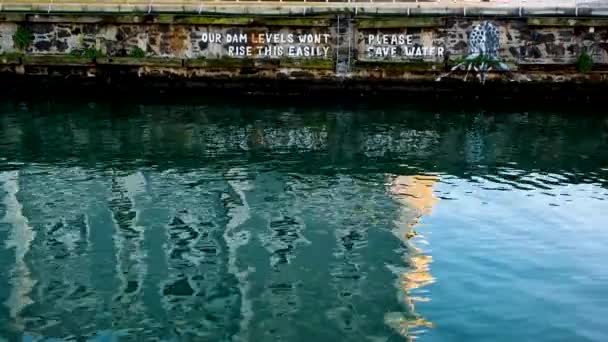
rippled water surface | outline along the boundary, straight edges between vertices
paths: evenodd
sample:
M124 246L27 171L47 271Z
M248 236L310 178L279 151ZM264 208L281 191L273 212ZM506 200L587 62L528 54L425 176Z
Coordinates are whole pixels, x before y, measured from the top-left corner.
M581 109L567 113L528 111L493 112L406 107L381 109L377 106L300 108L281 106L238 104L183 105L39 102L0 102L0 339L32 341L408 341L608 341L608 119Z

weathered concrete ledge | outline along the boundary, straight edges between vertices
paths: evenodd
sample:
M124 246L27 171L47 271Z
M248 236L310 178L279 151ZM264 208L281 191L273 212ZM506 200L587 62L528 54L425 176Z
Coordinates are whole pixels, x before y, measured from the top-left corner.
M207 15L211 14L230 15L285 15L289 16L331 14L421 16L451 16L474 17L479 16L504 17L551 16L593 17L608 17L608 4L599 3L590 5L575 5L575 0L570 4L553 4L549 1L529 1L522 3L515 1L509 3L495 2L467 2L465 6L460 2L445 1L441 3L428 2L376 1L357 2L337 1L266 1L249 0L239 1L193 1L189 2L136 0L126 1L52 1L46 2L17 0L19 1L4 1L0 6L0 11L6 13L74 13L82 15L93 14L186 14Z
M120 83L156 88L170 83L173 89L210 88L222 89L226 86L248 92L290 93L334 90L362 94L409 92L463 93L473 89L479 92L479 86L504 92L510 87L540 90L549 85L580 92L599 93L588 89L608 89L608 18L596 16L547 16L469 17L445 15L438 16L349 14L345 13L300 16L227 15L145 14L95 14L1 13L0 18L0 76L5 86L27 82L61 88L60 83L77 83L118 88ZM510 93L522 95L519 90ZM494 91L496 96L506 95Z

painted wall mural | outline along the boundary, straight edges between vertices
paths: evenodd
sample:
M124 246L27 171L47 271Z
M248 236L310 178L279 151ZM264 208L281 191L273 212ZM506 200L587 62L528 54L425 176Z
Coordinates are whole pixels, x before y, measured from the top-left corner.
M500 35L499 31L495 25L487 20L474 27L469 36L468 42L469 46L469 53L462 61L452 68L450 72L437 78L438 81L458 70L466 71L464 78L466 82L470 73L474 72L477 78L481 83L485 83L488 72L493 70L502 71L509 71L508 65L500 61Z
M466 59L476 58L480 56L488 56L488 58L496 60L498 58L500 43L499 30L491 23L486 21L474 27L469 37L469 55Z

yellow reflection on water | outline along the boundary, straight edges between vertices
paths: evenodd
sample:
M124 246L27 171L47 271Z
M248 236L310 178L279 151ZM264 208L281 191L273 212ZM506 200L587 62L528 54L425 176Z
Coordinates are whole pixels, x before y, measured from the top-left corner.
M401 284L404 291L404 300L408 308L408 312L404 314L387 314L386 320L389 325L396 329L409 340L414 340L417 335L433 327L433 323L428 321L417 312L415 303L431 301L429 297L420 294L416 291L436 282L429 269L433 259L419 246L428 244L419 225L421 218L431 213L433 206L440 200L434 196L434 185L439 181L439 177L415 175L417 176L398 176L393 179L390 185L390 192L402 206L402 212L399 219L396 223L396 231L399 237L404 240L412 252L408 252L408 261L410 268L402 275Z

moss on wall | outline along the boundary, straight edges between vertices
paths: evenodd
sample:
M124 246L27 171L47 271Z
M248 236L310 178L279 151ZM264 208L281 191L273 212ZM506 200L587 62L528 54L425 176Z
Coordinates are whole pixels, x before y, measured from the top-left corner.
M281 59L280 62L280 67L289 68L311 69L318 70L332 70L335 68L333 60L325 59L304 59L300 60L288 59Z
M180 58L161 58L149 57L145 58L135 57L104 57L96 59L96 63L100 65L109 65L132 66L155 66L176 67L180 67L184 66L184 60Z
M355 70L379 70L391 72L428 72L443 71L444 68L444 64L438 63L417 61L411 62L401 62L379 61L358 61L355 66Z
M22 63L22 59L23 55L22 53L6 53L4 54L0 54L0 64L5 65L18 65Z
M446 20L445 18L437 17L400 17L396 18L365 18L357 19L356 22L357 27L361 29L370 29L393 28L414 27L412 28L433 27L437 28L445 26Z
M189 59L184 62L186 67L208 68L215 69L228 69L253 68L255 65L255 60L251 59L231 58L222 58L218 59Z
M259 26L278 26L301 27L326 27L330 25L330 20L326 17L265 17L243 16L200 16L166 15L160 15L152 17L153 23L168 24L201 25L236 26L244 26L248 25Z
M135 14L113 14L97 15L49 14L38 14L34 15L28 14L9 13L0 15L0 22L21 22L44 23L72 23L95 24L160 24L183 25L208 25L231 26L245 26L249 25L270 26L307 27L326 27L330 25L330 17L326 16L318 16L270 17L253 16L243 15L233 16L187 15L163 14L151 14L147 15Z
M237 58L205 59L156 58L152 57L143 58L125 57L103 57L94 59L80 56L66 55L24 55L17 53L0 55L0 64L7 65L19 64L30 65L61 66L91 66L95 65L138 66L169 67L179 68L184 67L210 69L222 69L231 70L245 68L267 69L288 68L314 70L334 70L333 60L321 59L297 60L281 59L265 59L257 60Z
M69 55L25 55L21 58L24 65L41 65L74 66L79 66L94 65L94 61L91 58Z
M583 18L549 17L539 17L535 18L528 18L527 21L528 26L560 27L608 27L608 19L593 18Z

